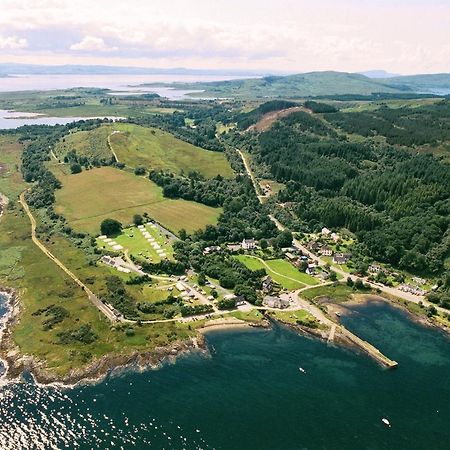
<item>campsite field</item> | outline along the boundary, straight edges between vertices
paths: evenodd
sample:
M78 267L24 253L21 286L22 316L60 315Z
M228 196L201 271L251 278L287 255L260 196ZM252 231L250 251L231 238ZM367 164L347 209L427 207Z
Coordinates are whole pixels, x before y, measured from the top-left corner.
M263 261L264 260L247 255L238 255L237 259L247 266L250 270L257 270L264 269L266 273L272 277L274 281L281 285L284 289L292 290L302 288L308 285L314 285L320 283L316 279L306 274L301 272L290 264L289 262L280 259Z
M113 129L121 132L110 135L111 144L120 161L130 167L143 166L150 169L165 170L178 174L182 171L187 174L191 171L197 171L206 177L213 177L219 174L225 177L233 177L233 172L224 154L224 153L205 150L178 139L171 134L154 128L148 128L131 124L117 123L113 125Z
M164 258L173 259L173 250L170 239L166 236L155 226L145 225L145 231L149 233L154 241L150 242L144 237L142 232L136 227L129 227L124 229L120 235L114 237L113 242L105 242L105 240L97 238L97 243L98 247L108 250L113 250L112 245L114 243L122 246L124 250L128 250L128 253L138 258L146 258L149 262L156 263L160 262ZM157 245L160 247L160 253L158 253Z
M79 174L73 175L58 176L64 186L56 192L56 203L55 210L66 218L69 225L76 230L88 232L95 235L100 233L99 227L102 220L106 218L114 218L126 225L131 224L134 214L143 214L147 212L150 217L168 229L175 233L183 228L191 232L216 222L223 209L209 207L195 202L167 199L163 197L161 188L149 180L112 167L103 167L85 171Z

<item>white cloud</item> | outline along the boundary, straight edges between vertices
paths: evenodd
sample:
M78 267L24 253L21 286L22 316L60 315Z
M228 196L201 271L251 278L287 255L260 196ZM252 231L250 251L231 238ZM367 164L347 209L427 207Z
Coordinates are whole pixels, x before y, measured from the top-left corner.
M119 49L116 47L110 47L106 45L105 41L101 38L96 37L92 36L85 36L81 41L77 43L70 46L70 50L81 51L100 51L105 52L116 51Z
M3 37L5 36L0 36L0 49L22 49L27 47L28 45L27 40L23 38L19 38L15 36L11 36Z

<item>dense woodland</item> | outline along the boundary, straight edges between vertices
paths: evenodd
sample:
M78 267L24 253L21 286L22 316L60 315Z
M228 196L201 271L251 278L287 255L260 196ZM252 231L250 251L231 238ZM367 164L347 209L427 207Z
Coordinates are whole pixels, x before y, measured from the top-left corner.
M433 156L417 153L403 147L408 144L433 143L443 140L450 140L450 102L442 101L437 104L411 110L401 108L396 110L384 108L371 113L327 113L322 115L295 113L276 123L270 130L259 135L236 137L256 157L257 163L269 168L273 178L286 184L286 189L279 194L279 200L285 204L284 217L290 216L300 231L316 231L322 226L347 228L356 233L370 257L415 272L440 273L450 248L450 166ZM371 135L371 119L380 126L378 133L386 136L387 143L380 143L369 138L358 142L349 142L344 134L335 126L364 135Z

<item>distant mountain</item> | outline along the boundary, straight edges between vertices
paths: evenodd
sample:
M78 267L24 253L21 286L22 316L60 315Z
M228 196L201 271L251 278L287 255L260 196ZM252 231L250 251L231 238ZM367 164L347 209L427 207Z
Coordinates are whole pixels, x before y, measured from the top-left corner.
M5 63L0 64L0 75L68 75L97 74L104 75L108 74L149 75L159 75L163 74L180 75L210 75L253 76L260 76L263 72L236 70L216 70L200 69L170 68L166 69L156 68L130 67L95 65L59 65L55 66L45 65Z
M390 73L384 70L368 70L370 71L357 72L360 74L370 78L379 79L379 78L383 79L388 78L397 77L400 75Z

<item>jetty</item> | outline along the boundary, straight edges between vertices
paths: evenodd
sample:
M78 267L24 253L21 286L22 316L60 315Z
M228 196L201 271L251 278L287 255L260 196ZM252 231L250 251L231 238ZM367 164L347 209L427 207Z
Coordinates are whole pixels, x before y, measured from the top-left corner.
M389 369L393 369L398 366L398 362L392 360L386 356L382 353L374 346L368 342L360 338L356 335L348 330L343 326L339 324L338 330L341 336L345 338L353 344L371 357L382 365Z

